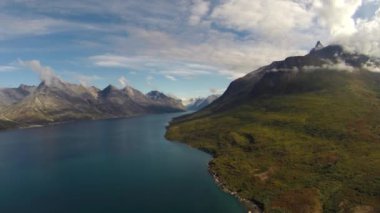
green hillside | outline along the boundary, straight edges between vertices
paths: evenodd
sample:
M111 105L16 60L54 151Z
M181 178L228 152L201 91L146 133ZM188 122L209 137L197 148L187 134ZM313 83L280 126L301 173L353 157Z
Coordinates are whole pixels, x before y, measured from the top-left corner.
M213 154L214 158L210 164L210 169L215 172L226 187L243 197L263 205L267 212L351 212L380 212L380 74L366 71L349 72L329 70L316 70L305 72L277 72L267 73L255 86L251 93L236 100L236 104L225 104L229 109L218 109L217 105L223 105L220 101L200 112L186 117L177 119L168 127L167 138L174 141L180 141Z

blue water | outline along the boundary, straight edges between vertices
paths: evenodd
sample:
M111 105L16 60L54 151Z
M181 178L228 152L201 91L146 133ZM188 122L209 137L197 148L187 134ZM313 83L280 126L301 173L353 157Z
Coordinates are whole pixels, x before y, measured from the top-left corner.
M235 198L221 191L214 182L207 170L207 165L211 157L207 154L179 143L170 142L164 139L165 127L175 114L166 114L122 119L79 122L39 128L9 131L0 133L0 213L30 212L43 213L80 213L147 212L244 212L244 209Z

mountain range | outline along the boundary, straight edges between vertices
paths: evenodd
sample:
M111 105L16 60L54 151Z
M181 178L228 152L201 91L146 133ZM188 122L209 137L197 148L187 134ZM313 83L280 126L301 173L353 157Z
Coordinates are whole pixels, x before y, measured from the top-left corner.
M225 189L244 200L253 211L253 203L266 212L380 212L380 59L350 51L339 45L324 46L319 42L307 55L290 57L260 68L231 83L225 93L210 105L195 113L177 118L172 121L166 134L167 139L183 142L212 154L214 158L209 165L210 171Z
M221 96L219 95L213 94L215 95L211 95L205 98L201 97L196 98L192 98L186 102L188 103L186 104L185 105L187 110L192 111L197 111L204 108L205 107L209 105Z
M37 86L30 86L22 85L17 88L12 88L0 89L0 129L20 127L27 127L33 125L42 125L50 123L87 119L101 119L123 117L154 113L179 112L186 110L180 100L175 99L157 91L154 91L144 94L133 88L128 86L122 89L119 89L111 85L102 90L95 87L86 87L82 85L71 84L56 78L48 82L44 81Z

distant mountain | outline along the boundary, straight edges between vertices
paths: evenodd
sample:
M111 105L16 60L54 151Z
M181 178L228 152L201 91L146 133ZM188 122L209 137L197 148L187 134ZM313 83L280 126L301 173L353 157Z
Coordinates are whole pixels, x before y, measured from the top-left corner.
M194 98L189 100L187 106L186 104L186 109L190 111L197 111L204 108L209 105L217 99L221 95L211 95L205 98Z
M150 97L131 87L127 87L119 89L111 85L102 90L92 87L88 87L64 82L58 79L55 79L49 83L43 82L37 87L23 85L18 88L0 90L0 128L15 127L20 126L20 127L66 121L85 119L99 119L131 116L152 113L175 112L184 111L184 107L176 100L162 94L165 98L155 100Z
M146 94L146 95L154 104L149 107L151 110L155 111L174 112L178 111L179 108L181 111L185 110L185 107L183 105L181 100L176 98L171 97L166 95L165 94L158 91L152 91Z
M122 116L127 116L135 114L143 114L147 110L134 100L125 90L120 90L117 88L111 85L107 87L99 92L99 107L102 112L105 112L115 117Z
M171 140L182 141L213 154L215 158L210 163L210 170L226 188L249 201L256 203L267 212L380 212L380 162L378 157L380 153L380 72L380 59L349 51L338 45L323 46L319 43L306 56L289 57L282 61L276 61L232 82L224 94L209 106L193 114L177 118L170 124L166 136Z
M8 88L0 89L0 106L8 106L18 102L27 96L34 91L36 87L34 86L21 85L17 88Z

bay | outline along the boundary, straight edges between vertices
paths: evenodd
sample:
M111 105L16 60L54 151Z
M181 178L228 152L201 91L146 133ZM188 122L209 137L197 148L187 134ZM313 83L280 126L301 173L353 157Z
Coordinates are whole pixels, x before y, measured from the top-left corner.
M169 121L179 114L161 114L122 119L77 122L39 128L7 131L0 133L0 212L11 213L22 212L53 213L98 212L185 212L245 212L245 208L233 197L220 190L207 170L208 163L211 159L210 155L182 144L170 142L164 138L165 128Z

